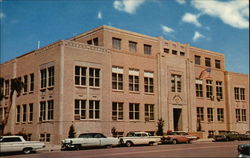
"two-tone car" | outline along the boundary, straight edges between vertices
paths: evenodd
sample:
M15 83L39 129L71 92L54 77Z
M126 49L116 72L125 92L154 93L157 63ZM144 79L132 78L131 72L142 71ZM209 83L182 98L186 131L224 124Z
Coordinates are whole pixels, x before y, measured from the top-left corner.
M250 158L250 144L242 144L238 145L238 157L241 158Z

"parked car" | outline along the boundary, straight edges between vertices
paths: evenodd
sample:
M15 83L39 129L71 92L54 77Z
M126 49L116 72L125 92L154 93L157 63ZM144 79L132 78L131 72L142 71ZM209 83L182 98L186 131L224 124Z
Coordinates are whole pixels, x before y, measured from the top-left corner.
M213 141L229 141L238 140L242 140L246 137L245 136L244 134L239 134L238 132L232 131L227 131L223 132L217 135L214 135L213 139L215 140Z
M172 134L175 135L182 135L190 139L191 140L196 140L200 138L194 135L192 135L186 132L182 131L173 131Z
M245 140L250 140L250 131L246 131L245 134Z
M110 147L117 146L119 143L119 139L117 138L111 137L107 137L105 136L101 133L82 133L84 134L80 134L78 138L68 138L61 141L62 145L61 149L64 150L68 150L73 149L77 150L83 147L107 147L112 148Z
M181 143L191 143L191 139L190 139L187 137L183 135L179 135L172 132L168 132L167 134L164 134L161 140L163 144L170 143L174 144Z
M146 132L129 132L126 137L120 137L120 143L126 145L128 147L135 145L140 145L147 144L151 145L155 144L159 144L161 140L161 137L159 136L150 136L150 134Z
M35 141L25 141L25 139L21 136L1 136L0 139L0 151L1 153L8 152L18 152L22 151L23 153L28 154L32 152L32 151L36 151L38 149L45 148L45 144L43 142Z
M250 144L241 144L239 145L238 146L238 157L241 158L249 158L250 156Z

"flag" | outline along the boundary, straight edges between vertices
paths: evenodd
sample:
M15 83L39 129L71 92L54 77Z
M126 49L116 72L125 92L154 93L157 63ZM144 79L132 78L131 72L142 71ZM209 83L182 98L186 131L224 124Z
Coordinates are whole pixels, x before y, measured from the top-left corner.
M199 79L209 78L210 77L211 69L212 68L207 68L201 72L199 76Z

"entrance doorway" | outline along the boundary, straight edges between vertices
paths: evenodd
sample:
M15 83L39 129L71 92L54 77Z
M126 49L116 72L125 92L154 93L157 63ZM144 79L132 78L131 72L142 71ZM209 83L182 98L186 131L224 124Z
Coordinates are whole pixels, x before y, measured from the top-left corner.
M174 122L173 120L174 126L174 131L182 131L182 116L181 118L182 114L181 116L182 110L183 109L174 108L173 111L173 118Z

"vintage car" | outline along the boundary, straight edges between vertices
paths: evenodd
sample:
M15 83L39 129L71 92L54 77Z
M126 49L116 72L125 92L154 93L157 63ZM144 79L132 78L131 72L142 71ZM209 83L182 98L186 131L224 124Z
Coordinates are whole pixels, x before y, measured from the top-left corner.
M101 133L82 133L84 134L80 134L78 138L69 138L62 140L62 144L61 149L64 150L72 150L70 149L76 150L80 149L84 147L106 147L110 148L113 146L117 146L119 143L119 139L117 138L111 137L107 137L105 136Z
M246 131L245 136L245 140L250 140L250 131Z
M28 154L32 152L32 151L36 151L38 149L44 148L45 146L46 145L42 142L36 141L25 141L25 139L21 136L1 136L0 139L0 153L11 152L18 152L22 151L23 153Z
M238 146L238 157L241 158L249 158L250 156L250 144L241 144L239 145Z
M190 139L191 140L196 140L200 138L194 135L192 135L186 132L182 131L173 131L172 134L175 135L182 135Z
M219 133L221 134L215 135L213 137L214 141L230 141L239 140L243 140L245 139L245 135L243 134L239 134L238 132L232 131L225 131L223 132Z
M161 140L163 144L170 143L174 144L181 143L191 143L192 139L190 139L187 137L183 135L177 135L172 132L168 132L168 133L163 135Z

